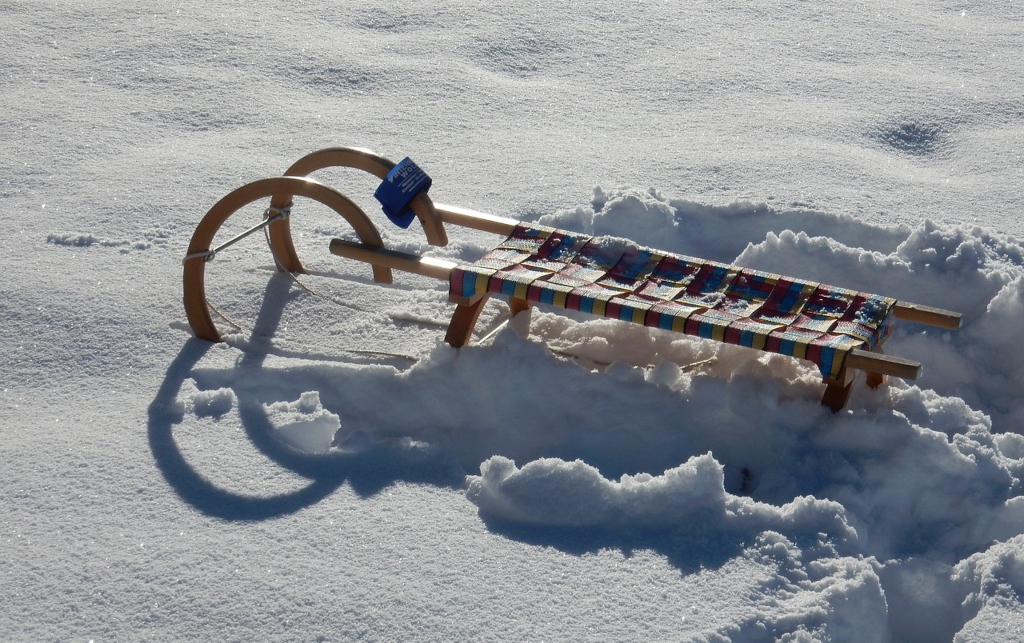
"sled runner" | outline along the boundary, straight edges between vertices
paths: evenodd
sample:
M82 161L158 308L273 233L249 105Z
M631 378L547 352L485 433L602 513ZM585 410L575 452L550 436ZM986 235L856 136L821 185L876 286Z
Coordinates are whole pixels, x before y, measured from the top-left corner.
M818 368L826 385L822 403L837 412L846 405L858 371L865 371L868 385L876 388L888 375L915 380L922 364L882 353L882 346L897 319L949 329L960 328L961 314L871 294L643 247L628 240L576 233L433 203L427 195L431 179L408 159L396 164L371 152L350 148L331 148L306 155L282 176L249 183L224 197L206 214L194 233L184 263L184 302L189 322L197 337L218 342L222 338L211 318L204 288L204 265L210 258L242 238L264 228L279 269L299 274L304 271L292 244L288 223L293 195L314 199L336 211L353 227L360 242L333 239L329 249L335 255L370 263L375 282L391 284L393 268L447 281L450 300L456 307L444 340L455 348L467 344L483 306L490 296L506 297L513 316L535 304L569 309L807 360ZM304 175L329 166L355 167L377 176L383 181L376 194L390 220L405 228L418 218L431 245L447 245L445 223L503 235L505 240L473 264L462 264L385 249L377 228L360 208L341 193ZM264 197L272 199L261 223L216 248L210 248L214 234L232 213Z

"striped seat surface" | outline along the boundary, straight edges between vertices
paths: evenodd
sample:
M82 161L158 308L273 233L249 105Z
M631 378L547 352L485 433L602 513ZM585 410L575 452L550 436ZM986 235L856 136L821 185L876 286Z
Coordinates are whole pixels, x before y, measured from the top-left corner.
M548 227L519 225L506 240L475 263L457 267L450 275L451 298L469 298L486 293L508 296L810 360L816 364L826 379L838 379L846 355L855 348L872 350L882 342L892 327L894 299L716 262L650 249L625 239L587 235Z

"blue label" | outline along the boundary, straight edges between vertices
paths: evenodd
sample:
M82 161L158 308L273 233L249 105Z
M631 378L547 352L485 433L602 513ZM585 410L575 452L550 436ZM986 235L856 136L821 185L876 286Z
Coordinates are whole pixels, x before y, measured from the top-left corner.
M427 191L430 187L432 182L431 178L409 158L405 158L392 169L375 192L375 196L381 204L384 212L391 221L402 228L407 228L415 218L415 214L410 207L410 203L419 193Z

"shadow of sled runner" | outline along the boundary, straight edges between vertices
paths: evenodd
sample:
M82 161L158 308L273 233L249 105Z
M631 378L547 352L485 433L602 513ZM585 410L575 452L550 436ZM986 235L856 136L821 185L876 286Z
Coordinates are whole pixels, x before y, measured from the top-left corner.
M192 237L184 263L184 305L195 336L215 342L222 338L211 317L204 286L205 263L230 245L264 227L279 271L304 272L291 240L289 218L295 195L316 200L337 212L354 228L359 242L333 238L329 247L333 254L371 264L375 282L390 283L395 269L448 281L450 301L456 306L444 340L455 348L465 345L489 296L506 296L513 316L535 304L573 310L807 360L818 368L826 385L822 403L838 413L847 402L859 371L865 371L868 385L877 388L887 376L917 379L921 363L883 354L882 347L897 319L953 330L961 326L961 314L891 298L643 247L625 239L587 235L433 203L427 194L431 179L408 158L398 164L366 150L341 147L316 151L298 160L283 176L259 180L236 189L217 202L203 218ZM325 167L350 167L367 171L383 181L375 194L389 219L403 228L418 219L431 246L447 245L446 224L503 235L506 239L475 263L462 264L385 249L377 228L356 204L336 190L305 176ZM216 231L235 211L265 197L271 199L262 222L221 245L210 248Z

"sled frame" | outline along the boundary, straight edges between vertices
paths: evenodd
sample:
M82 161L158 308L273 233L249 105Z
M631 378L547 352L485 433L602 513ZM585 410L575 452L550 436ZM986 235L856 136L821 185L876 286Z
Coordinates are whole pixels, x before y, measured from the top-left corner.
M205 292L205 265L216 253L261 228L266 228L270 248L279 271L305 273L294 247L289 226L294 197L310 198L334 210L353 228L359 242L333 238L328 248L332 254L370 264L375 283L393 283L392 269L448 281L459 266L455 262L387 250L375 225L360 207L338 191L307 176L326 167L347 167L363 170L383 180L396 163L367 150L335 146L306 155L286 170L285 175L254 181L227 194L208 211L195 230L184 261L183 280L185 314L196 337L215 342L222 341L222 335L214 324ZM921 363L882 353L883 336L871 351L855 348L846 352L836 377L824 377L825 389L821 402L836 413L846 406L859 372L864 371L869 388L877 388L890 376L913 380L920 375ZM521 222L459 207L433 203L424 191L419 193L410 204L430 245L445 246L448 242L445 225L463 227L509 237ZM456 349L468 344L481 312L492 293L483 292L469 298L449 296L456 306L446 332L445 341ZM952 330L960 329L962 318L957 312L896 300L890 311L896 319ZM253 202L270 198L263 221L230 241L211 249L215 234L231 215ZM512 316L527 310L534 304L522 297L506 297Z

